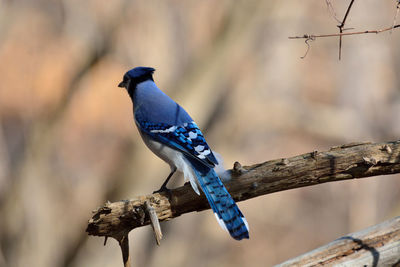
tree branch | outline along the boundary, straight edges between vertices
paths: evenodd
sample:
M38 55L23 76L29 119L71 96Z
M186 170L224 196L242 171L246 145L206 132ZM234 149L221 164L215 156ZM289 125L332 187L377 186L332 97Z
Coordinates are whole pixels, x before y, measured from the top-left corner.
M275 266L276 267L301 266L337 266L346 263L346 266L398 266L400 263L400 216L358 232L342 237L328 244L283 263Z
M235 163L234 168L230 172L233 178L224 184L236 202L275 192L301 187L336 181L373 176L400 173L400 139L399 141L380 143L353 143L332 148L324 152L312 152L289 158L273 160L242 168L239 163ZM133 199L109 203L95 210L86 230L89 235L113 237L120 240L129 233L132 229L150 224L150 220L145 204L147 200L154 209L160 221L170 220L183 214L195 211L199 211L210 208L203 194L199 197L188 184L172 190L169 195L163 192L139 197Z

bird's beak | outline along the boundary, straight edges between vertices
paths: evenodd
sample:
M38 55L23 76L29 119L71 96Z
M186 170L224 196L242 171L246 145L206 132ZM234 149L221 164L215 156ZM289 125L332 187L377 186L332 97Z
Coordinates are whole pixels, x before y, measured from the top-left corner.
M118 87L125 88L126 88L126 86L127 84L123 81L119 83L118 86Z

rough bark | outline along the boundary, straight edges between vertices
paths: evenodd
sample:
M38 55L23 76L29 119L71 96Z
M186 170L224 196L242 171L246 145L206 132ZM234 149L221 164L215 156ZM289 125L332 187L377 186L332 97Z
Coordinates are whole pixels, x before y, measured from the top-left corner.
M328 151L320 152L315 151L293 157L267 161L263 163L250 166L242 167L239 163L235 163L234 168L230 171L232 178L224 184L236 202L275 192L301 187L343 180L398 173L400 172L400 141L381 143L353 143L332 148ZM112 237L120 240L128 234L132 229L146 225L150 223L145 204L147 200L154 209L160 221L169 220L186 213L208 209L209 205L203 195L199 196L191 189L190 185L187 184L178 188L171 190L170 195L164 192L141 196L132 199L109 203L95 210L86 230L89 235Z
M350 234L340 238L328 244L283 263L275 266L276 267L301 266L390 266L400 266L400 216L389 220L356 233Z

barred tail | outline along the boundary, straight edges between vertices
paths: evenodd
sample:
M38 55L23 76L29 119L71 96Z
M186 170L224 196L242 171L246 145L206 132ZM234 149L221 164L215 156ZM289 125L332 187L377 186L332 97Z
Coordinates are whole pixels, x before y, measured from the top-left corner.
M213 169L196 162L189 160L191 162L199 183L221 227L228 231L233 238L237 240L240 240L244 238L249 238L248 224L245 218L232 198Z

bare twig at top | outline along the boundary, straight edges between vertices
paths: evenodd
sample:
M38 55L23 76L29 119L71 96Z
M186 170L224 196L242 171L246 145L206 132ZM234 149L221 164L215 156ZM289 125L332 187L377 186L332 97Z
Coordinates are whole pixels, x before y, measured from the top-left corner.
M344 17L340 25L336 26L338 27L341 34L343 33L344 27L349 13L353 5L354 1L355 0L351 0L351 1L348 7ZM342 42L342 36L344 35L340 35L339 38L339 60L341 60Z
M354 32L341 33L333 34L316 34L318 35L310 34L305 34L301 36L292 36L287 38L292 39L307 39L314 38L312 39L327 37L331 37L344 36L351 35L368 34L373 33L377 34L382 32L389 31L393 29L398 28L400 27L400 24L399 24L387 28L375 30L369 30Z
M310 41L314 41L316 39L311 36L305 40L305 42L307 45L307 49L305 53L301 58L302 59L304 59L307 55L310 49L310 45L309 43Z
M393 29L396 24L397 18L399 13L400 7L400 0L397 0L396 11L396 13L393 21L392 28L390 32L391 34L393 30Z
M351 9L353 5L355 0L351 0L342 21L339 20L332 4L330 0L325 0L328 10L333 18L340 24L336 26L339 28L339 33L335 34L305 34L301 36L291 36L287 38L292 39L306 39L305 42L307 46L307 49L305 53L301 58L305 58L308 53L310 49L310 41L314 41L316 38L329 37L339 37L339 60L341 60L342 44L342 40L343 36L352 35L356 35L373 33L377 34L382 32L389 31L391 34L393 30L400 27L400 24L396 24L398 15L400 12L400 0L395 0L397 4L396 5L396 13L393 20L392 26L387 28L374 30L370 30L351 32L344 32L353 28L344 28Z
M341 22L338 18L335 10L330 0L325 0L326 2L327 7L329 12L334 19L335 19L337 23L341 23Z

